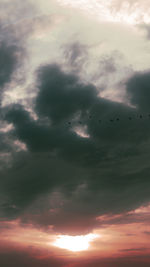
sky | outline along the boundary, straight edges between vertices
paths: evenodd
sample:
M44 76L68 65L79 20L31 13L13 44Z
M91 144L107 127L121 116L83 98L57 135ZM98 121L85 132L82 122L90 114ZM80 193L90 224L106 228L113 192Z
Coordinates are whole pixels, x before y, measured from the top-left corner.
M150 148L150 8L147 0L49 0L45 1L39 0L0 0L0 266L45 267L146 267L150 266L150 168L149 164Z

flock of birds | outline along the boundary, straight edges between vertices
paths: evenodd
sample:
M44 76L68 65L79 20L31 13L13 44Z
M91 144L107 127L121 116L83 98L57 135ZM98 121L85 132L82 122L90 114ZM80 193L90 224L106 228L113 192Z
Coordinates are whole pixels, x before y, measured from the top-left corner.
M137 115L137 119L138 118L141 120L147 118L149 118L150 120L150 114L149 114L145 117L144 115L140 114L141 115ZM116 121L119 122L121 119L119 117L115 117L117 118L112 118L107 120L112 123ZM134 117L130 117L130 116L126 119L130 121L136 119ZM80 120L79 119L78 124L82 124L84 122ZM70 121L68 121L67 124L70 125L73 123ZM87 118L91 120L91 119L95 117L90 116ZM100 119L97 121L100 123L103 121Z

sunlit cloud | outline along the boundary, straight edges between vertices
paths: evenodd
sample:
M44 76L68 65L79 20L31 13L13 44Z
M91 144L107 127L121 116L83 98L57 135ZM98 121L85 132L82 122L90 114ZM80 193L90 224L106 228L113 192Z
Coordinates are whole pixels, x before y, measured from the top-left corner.
M126 24L137 24L142 22L146 23L150 23L150 11L148 6L147 5L143 5L143 1L139 1L135 1L135 3L130 1L122 1L120 4L120 1L108 0L107 1L103 0L99 1L100 0L89 1L91 0L57 0L60 4L69 6L75 8L77 8L85 12L90 15L94 15L96 19L97 19L101 21L125 23Z
M87 126L78 126L74 127L74 132L75 130L76 134L83 138L90 138L90 136L87 132Z

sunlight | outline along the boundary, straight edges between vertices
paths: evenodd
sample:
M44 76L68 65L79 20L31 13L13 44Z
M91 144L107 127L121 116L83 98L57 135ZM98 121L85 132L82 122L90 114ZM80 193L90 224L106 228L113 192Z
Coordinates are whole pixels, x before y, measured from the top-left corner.
M94 234L87 234L89 235L81 236L73 236L63 235L59 235L57 239L53 244L54 246L65 249L75 252L80 251L88 250L89 246L91 241L98 237L98 235Z
M148 6L146 9L146 5L142 5L142 1L138 3L138 5L131 4L130 1L124 1L120 6L119 1L109 0L92 0L94 1L88 0L56 0L62 5L64 5L69 6L73 8L76 8L83 11L87 14L93 15L94 17L100 21L113 22L134 25L141 23L149 23L150 21L150 10Z

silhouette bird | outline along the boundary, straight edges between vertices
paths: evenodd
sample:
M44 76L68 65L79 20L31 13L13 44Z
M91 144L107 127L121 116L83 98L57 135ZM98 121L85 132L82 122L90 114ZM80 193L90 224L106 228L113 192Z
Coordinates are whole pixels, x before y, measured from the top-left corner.
M118 122L121 120L119 119L121 118L117 117L113 119L112 118L108 119L110 123L111 122L112 123L116 121ZM144 118L142 114L137 114L137 116L136 114L137 118L142 119ZM126 118L131 121L132 120L134 120L134 117L129 116L129 117ZM99 119L98 118L98 123L100 123L104 120ZM80 125L84 123L83 122L79 120L78 122ZM73 123L70 121L68 121L67 124L70 125ZM91 119L93 118L90 114L88 118ZM148 116L149 120L150 118L150 113L146 115Z

